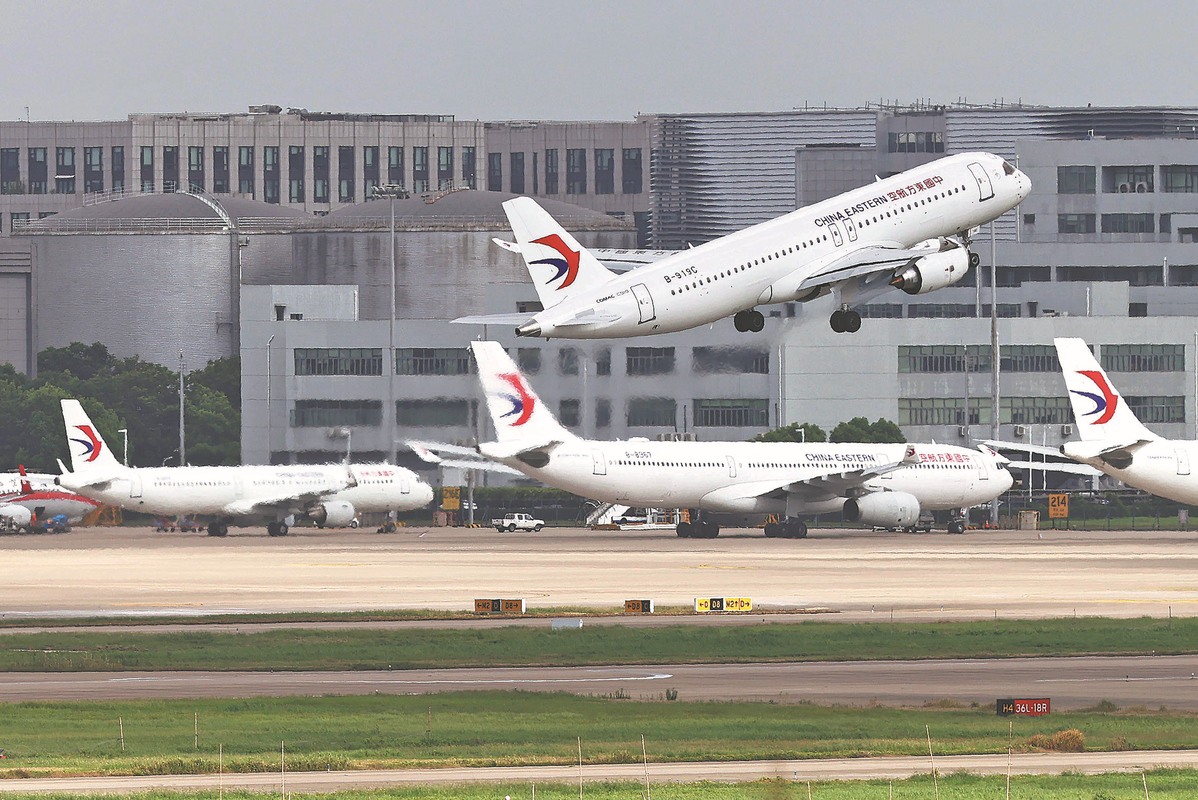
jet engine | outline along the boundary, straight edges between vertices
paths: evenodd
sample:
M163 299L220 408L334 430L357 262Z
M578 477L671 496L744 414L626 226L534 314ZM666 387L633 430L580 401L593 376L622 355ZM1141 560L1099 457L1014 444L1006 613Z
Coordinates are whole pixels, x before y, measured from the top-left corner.
M966 248L957 246L950 249L920 257L911 261L894 275L889 284L911 295L922 295L955 284L965 276L970 264L970 254Z
M875 492L855 498L851 498L845 502L843 509L845 519L851 522L859 522L876 527L895 527L899 528L913 526L920 518L920 504L915 496L902 492Z
M307 510L307 516L320 526L339 527L347 526L355 517L355 510L353 505L346 501L329 501L315 505Z
M13 528L26 528L32 523L32 512L27 508L23 506L14 504L6 504L0 507L0 516L7 520Z

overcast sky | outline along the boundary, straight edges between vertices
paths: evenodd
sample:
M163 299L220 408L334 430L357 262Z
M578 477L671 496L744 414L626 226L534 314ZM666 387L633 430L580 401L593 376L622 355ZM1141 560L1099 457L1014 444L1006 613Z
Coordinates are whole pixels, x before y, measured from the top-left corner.
M1138 3L1070 0L867 2L856 0L796 2L741 0L493 0L375 0L190 0L106 0L10 2L2 5L0 119L61 120L119 120L135 112L194 111L238 112L261 102L324 111L451 114L460 119L535 119L628 120L643 112L780 111L809 104L857 107L880 100L989 103L998 99L1048 105L1198 105L1192 0L1142 0Z

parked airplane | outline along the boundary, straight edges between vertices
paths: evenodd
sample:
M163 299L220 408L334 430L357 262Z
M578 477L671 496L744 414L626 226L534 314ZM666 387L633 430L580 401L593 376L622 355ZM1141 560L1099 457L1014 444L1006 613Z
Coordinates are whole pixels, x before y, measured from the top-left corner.
M1032 185L1026 175L997 155L975 152L945 157L687 250L670 253L654 263L619 275L609 270L533 200L522 196L503 204L544 310L533 315L507 314L461 317L454 322L477 324L514 324L518 336L579 339L633 337L686 330L731 315L738 331L761 331L765 318L754 306L772 303L805 302L832 293L836 307L829 320L834 332L856 332L862 319L851 307L893 286L911 294L923 294L957 283L979 259L967 249L969 231L1010 211L1027 196Z
M783 514L786 522L767 524L767 537L804 537L808 529L800 516L842 511L848 519L868 525L903 528L915 526L922 511L960 509L989 501L1011 487L1012 479L997 454L947 445L921 444L824 444L725 442L594 441L579 438L561 426L531 388L502 347L494 342L473 342L472 347L498 441L478 444L479 453L551 486L597 500L640 507L680 507L712 512ZM678 524L678 536L708 538L718 535L719 526L709 518ZM962 532L965 527L958 513L950 524L950 532Z
M1061 454L1081 464L1085 464L1130 486L1185 504L1198 504L1198 478L1193 474L1191 465L1198 460L1198 441L1164 439L1146 428L1137 418L1112 383L1084 340L1077 338L1056 338L1054 342L1065 380L1080 441L1065 442L1060 449Z
M54 483L56 476L44 474L25 474L23 467L19 474L6 473L0 476L0 516L10 528L32 530L35 523L61 516L65 517L69 523L76 523L101 504L92 499L72 492L64 491Z
M200 515L211 519L208 535L225 536L232 520L249 518L268 519L267 529L271 536L285 536L294 516L304 516L322 525L336 526L348 524L359 511L407 511L426 505L433 499L432 489L410 470L386 464L346 464L303 466L198 466L131 468L119 463L77 400L61 400L73 470L69 472L61 462L57 484L102 502L141 512L168 515Z

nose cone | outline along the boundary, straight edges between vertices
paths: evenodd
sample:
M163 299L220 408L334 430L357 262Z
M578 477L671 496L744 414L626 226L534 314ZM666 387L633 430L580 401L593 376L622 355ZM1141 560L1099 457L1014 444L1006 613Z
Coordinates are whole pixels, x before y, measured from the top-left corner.
M420 505L423 506L427 505L432 502L434 495L434 491L430 485L420 480L416 491L417 497L421 500Z
M1020 170L1016 170L1017 186L1017 195L1021 203L1026 198L1031 194L1032 185L1029 177Z

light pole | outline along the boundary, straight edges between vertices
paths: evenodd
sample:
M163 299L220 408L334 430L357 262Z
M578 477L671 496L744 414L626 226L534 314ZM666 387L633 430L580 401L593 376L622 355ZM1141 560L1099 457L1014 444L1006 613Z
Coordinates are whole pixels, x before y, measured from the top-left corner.
M128 430L123 428L117 431L123 436L123 462L126 467L128 466Z
M276 334L271 334L266 343L266 390L265 394L266 402L266 450L267 448L266 457L268 465L272 463L272 432L271 379L271 354L272 356L271 346Z
M186 466L185 451L184 394L184 375L185 365L183 351L180 349L179 354L179 460L180 466Z
M396 199L409 197L405 189L399 184L389 183L372 187L372 194L376 199L387 198L390 206L390 310L388 319L389 365L386 372L388 383L388 407L386 418L389 422L387 436L389 441L391 463L397 463L397 452L395 443L396 433L396 405L394 389L394 379L396 364L395 331L396 303L396 264L395 251L396 247L395 210L394 204Z

